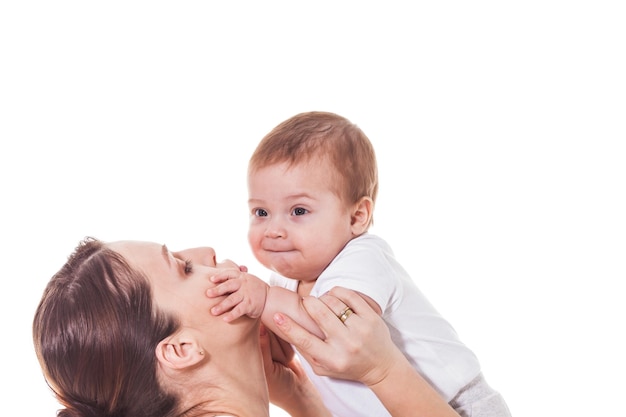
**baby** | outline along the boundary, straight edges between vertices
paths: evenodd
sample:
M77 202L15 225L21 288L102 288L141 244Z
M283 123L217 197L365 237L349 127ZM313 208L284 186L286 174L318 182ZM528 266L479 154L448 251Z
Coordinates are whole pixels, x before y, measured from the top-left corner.
M482 375L479 363L472 351L461 342L452 326L438 313L395 258L389 245L381 238L369 233L378 189L378 177L375 153L372 145L361 129L345 118L329 112L309 112L299 114L281 123L262 139L249 161L248 180L250 224L248 238L256 260L273 271L268 284L251 274L239 271L224 272L211 278L221 284L207 293L211 297L229 295L211 311L230 322L243 315L259 317L269 329L276 331L272 318L277 311L285 313L322 339L324 334L303 309L300 302L301 297L309 295L318 297L337 285L355 290L383 317L394 341L413 365L462 416L509 416L509 411L502 397L488 385ZM303 357L299 355L309 376L319 390L327 407L336 416L389 416L387 410L367 387L355 382L316 375ZM336 313L341 321L349 325L350 308Z

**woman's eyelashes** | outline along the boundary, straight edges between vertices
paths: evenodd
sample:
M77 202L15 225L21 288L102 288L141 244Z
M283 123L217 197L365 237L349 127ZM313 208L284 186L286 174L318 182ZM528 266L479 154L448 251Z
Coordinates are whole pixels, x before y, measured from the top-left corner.
M174 258L179 269L182 273L184 275L190 275L193 271L193 264L191 260L189 259L184 259L174 255Z
M192 273L193 271L193 265L191 260L187 259L185 260L184 261L184 273L187 275Z

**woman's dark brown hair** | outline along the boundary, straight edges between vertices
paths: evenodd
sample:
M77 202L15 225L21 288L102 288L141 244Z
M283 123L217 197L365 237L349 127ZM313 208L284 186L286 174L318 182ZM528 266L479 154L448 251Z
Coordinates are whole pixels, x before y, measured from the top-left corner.
M51 279L44 292L33 321L33 337L35 350L47 382L64 408L59 411L58 417L146 417L178 415L176 397L166 392L158 382L155 350L158 343L177 329L178 325L175 319L158 312L153 304L151 289L147 278L129 266L122 256L95 239L87 238L80 243L63 267Z

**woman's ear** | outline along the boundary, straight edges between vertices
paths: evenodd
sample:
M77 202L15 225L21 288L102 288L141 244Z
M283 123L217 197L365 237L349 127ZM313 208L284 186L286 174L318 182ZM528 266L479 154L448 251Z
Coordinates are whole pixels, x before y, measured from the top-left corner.
M370 225L373 214L374 205L373 201L370 197L364 196L354 205L351 217L351 227L353 235L358 236L367 231Z
M163 340L157 345L156 352L157 359L161 365L171 369L183 369L195 365L204 359L204 352L195 340L191 339L184 339L179 336L173 336Z

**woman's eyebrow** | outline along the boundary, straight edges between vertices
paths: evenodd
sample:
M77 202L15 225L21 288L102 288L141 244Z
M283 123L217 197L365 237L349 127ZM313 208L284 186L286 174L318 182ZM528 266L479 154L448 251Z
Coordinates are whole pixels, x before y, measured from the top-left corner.
M162 247L162 254L164 258L168 265L170 264L169 250L165 244L163 244Z

